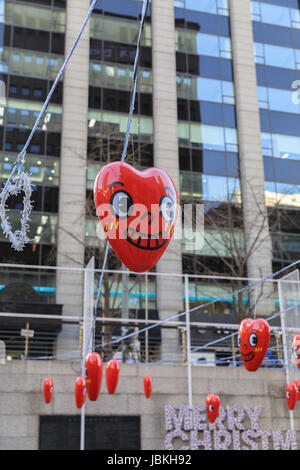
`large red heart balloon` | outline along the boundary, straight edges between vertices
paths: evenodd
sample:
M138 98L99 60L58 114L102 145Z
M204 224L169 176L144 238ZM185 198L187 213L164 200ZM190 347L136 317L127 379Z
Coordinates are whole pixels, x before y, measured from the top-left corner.
M152 393L152 379L151 375L147 374L144 378L144 393L146 397L146 398L150 398Z
M118 384L120 367L119 361L115 359L112 359L112 360L108 362L106 369L106 381L107 389L109 394L114 394L116 390Z
M75 384L75 401L77 408L81 409L85 402L86 394L86 381L84 377L82 376L81 376L77 378Z
M292 383L287 384L285 390L285 394L286 400L289 410L293 410L295 408L297 392L296 384L294 382L290 382Z
M91 352L86 358L85 362L86 378L86 382L87 392L88 396L91 401L96 401L99 395L101 387L102 382L103 368L103 363L101 358L99 354L95 352Z
M53 394L54 388L53 378L46 378L44 381L44 399L47 404L48 404L51 402Z
M246 369L249 371L256 371L260 366L264 358L268 348L270 340L270 330L268 322L262 318L254 319L245 318L241 323L239 329L240 352L242 360Z
M300 333L299 333L293 336L292 345L291 347L292 351L292 356L294 361L299 369L300 369Z
M151 269L159 260L164 253L173 235L178 211L178 195L173 181L162 169L152 168L142 171L138 171L128 164L119 162L114 162L102 168L95 181L94 192L94 198L98 217L101 222L104 231L110 244L122 262L132 272L145 272Z
M220 398L218 395L212 394L208 394L206 398L206 410L208 419L210 423L214 423L218 416L220 407Z

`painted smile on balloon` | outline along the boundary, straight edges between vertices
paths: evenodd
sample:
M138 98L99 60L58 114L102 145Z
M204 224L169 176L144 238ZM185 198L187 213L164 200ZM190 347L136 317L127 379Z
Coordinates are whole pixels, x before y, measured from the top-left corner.
M169 236L167 231L162 231L156 234L152 235L146 234L129 227L126 231L126 237L127 241L136 247L145 250L156 250L161 248L167 243Z
M251 362L249 361L253 360L254 356L255 356L254 352L250 351L252 352L250 352L247 354L241 353L242 358L244 362Z

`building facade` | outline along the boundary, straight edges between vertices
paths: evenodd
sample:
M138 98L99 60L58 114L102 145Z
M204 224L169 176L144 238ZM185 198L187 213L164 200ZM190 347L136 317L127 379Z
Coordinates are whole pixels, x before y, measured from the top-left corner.
M156 165L169 172L177 187L182 203L201 203L204 209L204 243L200 250L189 251L184 241L173 240L155 272L178 274L178 278L158 277L159 281L148 280L148 307L158 311L161 319L183 310L185 297L182 275L216 274L225 276L242 275L249 278L262 278L299 257L299 105L297 98L300 41L299 36L300 15L298 1L197 0L152 0L146 19L139 71L137 95L127 160L140 170ZM104 248L97 236L97 219L93 205L93 186L96 175L105 163L120 159L128 117L133 65L142 3L135 0L99 0L83 37L54 95L28 151L25 167L32 174L34 206L30 224L31 243L20 254L11 249L9 243L1 236L1 262L36 266L35 270L2 270L1 289L16 281L32 287L42 302L63 305L63 314L81 316L83 307L83 273L70 270L84 267L93 255L96 259L96 268L101 268ZM1 0L1 78L6 87L6 95L1 108L1 181L6 181L15 159L25 142L66 54L70 49L89 9L89 1L75 0L6 1ZM190 305L197 305L209 298L221 296L227 287L196 281L190 283ZM17 223L22 201L21 196L9 200L10 219ZM109 269L123 269L111 253L108 265ZM74 335L72 329L64 329L63 343ZM247 263L238 265L240 250L246 253ZM267 293L270 309L274 308L274 295L273 291ZM40 270L39 266L58 266L59 270ZM229 308L227 303L219 303L220 314ZM139 308L145 308L145 294L139 299ZM129 309L136 307L129 299ZM142 281L141 292L146 292Z
M251 279L261 279L299 258L300 156L300 8L298 0L152 0L146 19L139 66L137 94L126 161L141 170L157 165L171 175L178 190L181 205L201 203L204 220L204 243L191 250L186 240L173 239L155 270L156 276L129 274L110 251L98 315L136 319L164 320L184 310L223 296ZM103 260L104 250L93 200L94 181L102 166L121 158L128 119L133 68L142 4L141 0L99 0L88 25L30 145L24 166L31 176L33 187L33 210L30 223L30 242L21 253L14 251L0 230L0 302L2 317L8 312L63 316L63 322L2 321L1 334L12 359L24 358L19 328L33 329L34 336L28 349L30 361L9 361L0 365L0 449L77 448L79 441L79 413L74 404L74 381L81 372L80 344L82 332L80 328L86 294L84 268L93 256L95 261L95 295ZM196 411L212 388L222 396L222 405L227 413L237 411L237 407L261 406L262 429L289 431L292 423L284 399L285 369L263 369L253 377L241 368L192 367L193 393L189 394L187 369L177 365L186 361L185 332L172 327L152 330L153 350L159 345L159 354L152 357L175 365L149 365L153 380L153 400L145 400L141 386L146 364L122 364L119 389L113 398L104 389L99 402L87 406L87 445L93 448L161 449L185 445L196 450L210 445L198 429L179 427L175 429L167 422L166 405L178 410L193 398ZM5 92L0 101L0 183L4 183L26 141L56 76L82 25L90 5L90 0L0 0L0 76ZM195 321L238 323L239 315L249 313L259 293L251 291L237 302L230 299L212 304ZM264 431L263 435L249 436L271 448L296 448L292 435ZM266 315L276 310L277 294L271 284L265 287L255 312ZM228 444L222 437L211 434L212 443L235 448L256 446L240 434L238 441L228 420ZM50 407L44 404L42 398L43 378L51 373L55 380L55 395ZM8 200L9 217L15 229L19 221L22 199L21 195ZM103 328L96 341L105 341L106 335L119 337L124 330ZM107 429L113 439L93 441L96 429ZM192 343L197 346L208 342L205 335L199 344L195 339L204 332L193 330ZM149 362L145 345L138 362ZM299 412L296 408L293 427L299 429ZM215 341L220 333L215 330L209 338ZM53 357L61 361L40 361Z

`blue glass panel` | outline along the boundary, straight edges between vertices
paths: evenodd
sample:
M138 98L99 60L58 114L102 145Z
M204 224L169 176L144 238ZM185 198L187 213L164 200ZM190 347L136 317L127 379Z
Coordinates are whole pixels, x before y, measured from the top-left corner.
M275 175L273 162L273 158L264 158L264 166L265 180L268 181L275 181Z
M300 136L300 116L286 113L282 113L273 111L269 111L269 115L271 132L275 133Z

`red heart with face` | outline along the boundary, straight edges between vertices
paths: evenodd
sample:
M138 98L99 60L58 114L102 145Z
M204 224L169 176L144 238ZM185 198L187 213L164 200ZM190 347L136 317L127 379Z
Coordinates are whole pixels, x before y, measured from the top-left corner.
M86 395L86 382L85 378L81 376L76 379L75 386L75 402L78 409L82 408L83 404L84 406Z
M245 318L241 323L239 329L240 354L245 367L249 371L256 371L260 366L264 358L268 348L270 340L270 330L268 322L262 318L254 319Z
M300 333L293 336L292 345L291 347L292 351L292 357L298 368L299 370L300 368Z
M115 359L113 359L107 364L106 371L106 381L107 389L109 394L114 394L116 390L118 382L120 368L119 361Z
M54 388L53 379L49 378L46 378L44 381L44 399L47 404L48 404L51 402L53 394Z
M297 392L296 384L294 382L290 382L292 383L287 384L285 390L285 394L286 400L289 410L293 410L295 408Z
M144 391L146 398L150 398L152 393L152 379L151 375L146 375L144 378Z
M91 401L96 401L99 395L101 387L102 382L103 368L103 363L101 358L99 354L95 352L91 352L85 359L86 381L87 392L88 396Z
M122 262L132 272L145 272L151 269L159 260L164 253L173 235L178 211L178 197L176 189L172 180L162 169L152 168L143 171L139 171L125 163L115 162L105 166L99 173L96 179L94 189L94 198L98 217L110 244Z
M214 423L218 416L220 407L220 399L218 395L212 394L208 394L206 398L206 410L208 419L210 423Z

